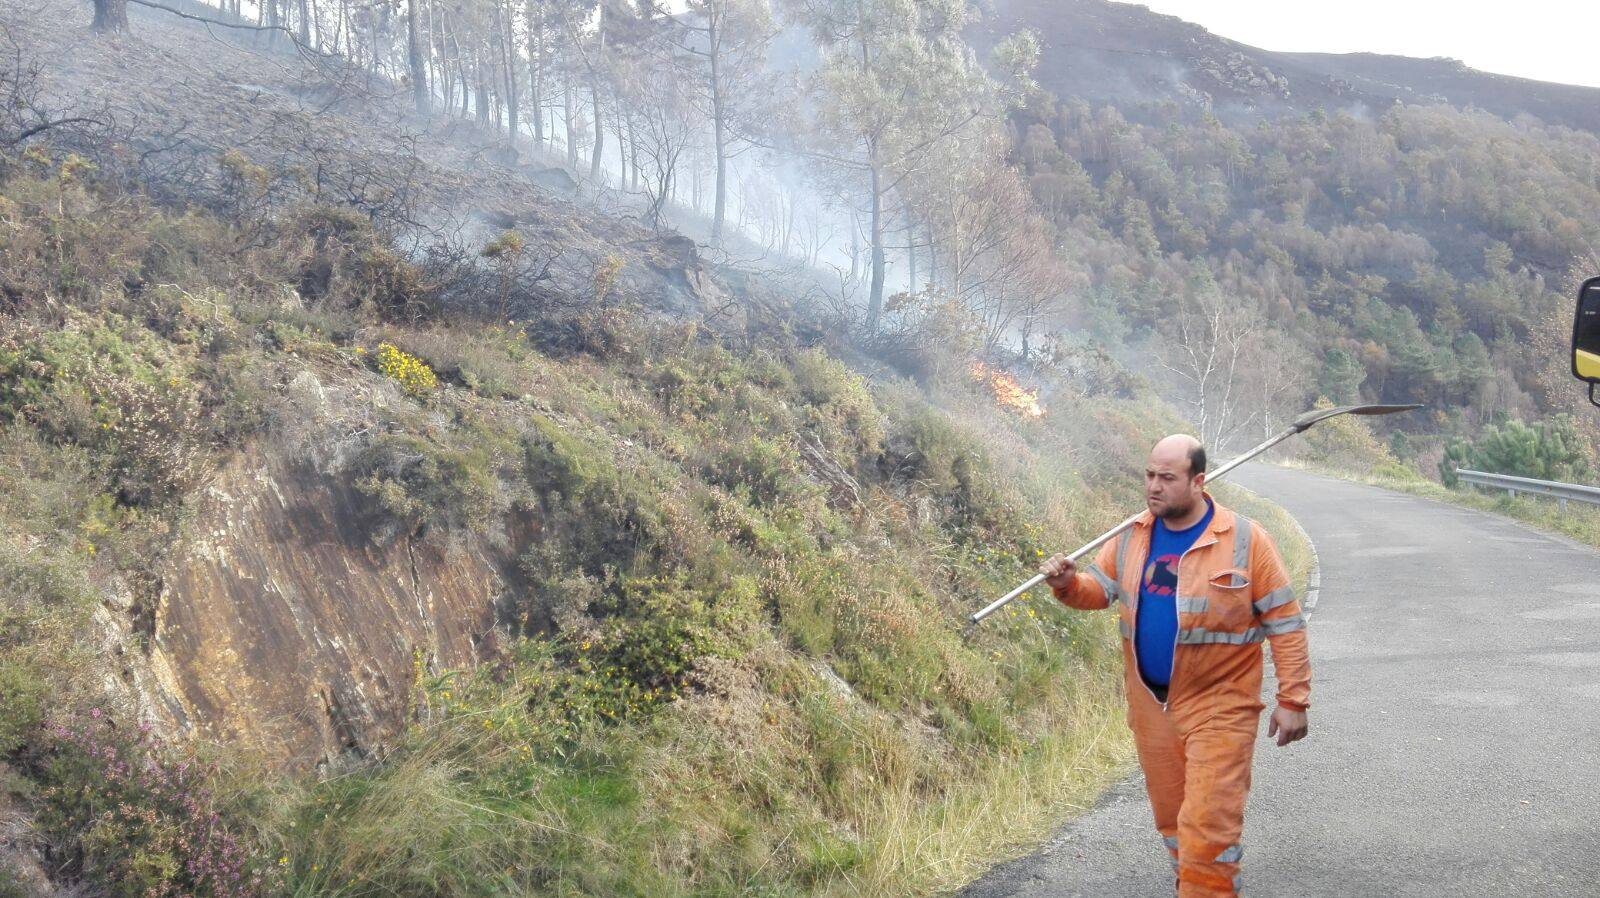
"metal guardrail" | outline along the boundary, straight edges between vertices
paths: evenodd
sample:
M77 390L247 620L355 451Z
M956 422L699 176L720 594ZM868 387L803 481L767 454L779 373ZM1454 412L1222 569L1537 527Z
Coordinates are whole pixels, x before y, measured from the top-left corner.
M1520 492L1558 499L1560 508L1564 511L1568 500L1600 506L1600 487L1548 481L1462 469L1457 469L1455 473L1461 482L1472 484L1476 486L1508 490L1513 498Z

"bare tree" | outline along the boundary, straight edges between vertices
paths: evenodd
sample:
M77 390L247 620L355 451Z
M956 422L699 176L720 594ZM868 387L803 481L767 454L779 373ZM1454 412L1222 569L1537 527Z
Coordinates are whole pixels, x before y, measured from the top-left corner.
M1245 376L1264 327L1260 314L1242 302L1230 301L1211 285L1179 292L1178 307L1165 342L1165 350L1159 353L1159 365L1177 381L1184 402L1193 409L1194 421L1204 444L1219 448L1241 430L1253 424L1263 412L1245 386Z

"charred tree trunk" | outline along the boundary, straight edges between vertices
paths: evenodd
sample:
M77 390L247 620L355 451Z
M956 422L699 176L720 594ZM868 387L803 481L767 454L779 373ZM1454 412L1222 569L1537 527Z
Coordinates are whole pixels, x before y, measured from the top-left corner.
M569 166L575 167L578 161L577 146L574 120L575 112L570 84L564 86L563 100L564 104L564 119L566 139L566 150L567 162Z
M594 142L591 155L590 180L597 182L601 171L604 136L600 90L601 73L599 67L603 66L606 50L606 8L604 2L600 6L599 16L596 67L591 72L591 86L593 114Z
M905 210L908 269L908 292L914 294L918 291L917 277L918 273L918 264L915 224L909 210Z
M518 148L519 110L519 87L515 54L515 45L511 10L504 6L497 6L497 15L502 16L502 62L505 74L505 103L506 107L509 145L514 159Z
M527 58L530 80L530 103L535 143L536 147L542 148L545 138L542 108L543 100L543 39L542 8L532 0L527 0L525 7L528 31Z
M624 139L624 118L620 110L613 118L613 133L616 139L619 159L619 170L618 187L620 191L628 189L627 143ZM628 119L631 123L631 112L628 112Z
M860 226L859 217L852 212L851 225L851 243L850 260L851 264L849 278L852 284L859 282L860 272Z
M725 140L725 105L720 77L720 21L713 7L712 12L708 19L708 33L710 84L716 169L713 217L711 241L716 244L722 240L726 208L726 172L727 164Z
M475 112L475 119L480 126L487 125L490 111L488 82L485 73L481 51L474 54L475 72L475 92L474 96Z
M424 115L428 114L430 103L427 74L421 40L419 15L420 9L419 0L407 0L408 30L408 64L412 81L414 102L417 114Z
M884 234L882 180L879 163L874 159L871 163L871 186L870 249L871 253L870 286L868 302L867 329L870 334L876 334L882 310L886 263L883 238Z
M126 32L129 28L127 16L127 0L94 0L94 19L91 28L97 33L115 33Z

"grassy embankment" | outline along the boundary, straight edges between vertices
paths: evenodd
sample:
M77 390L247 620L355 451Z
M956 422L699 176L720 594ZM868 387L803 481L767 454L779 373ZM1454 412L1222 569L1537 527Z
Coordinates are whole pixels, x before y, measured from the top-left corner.
M963 374L922 384L866 381L823 351L776 343L742 344L602 302L610 284L596 281L593 314L509 330L435 311L427 273L402 260L363 220L333 209L301 208L248 228L201 213L168 211L94 185L85 165L40 154L7 163L0 193L6 309L0 320L0 436L8 462L0 472L0 740L6 801L30 814L57 876L133 894L446 895L920 895L956 886L997 856L1038 836L1127 767L1111 616L1066 613L1040 594L968 635L964 615L1032 571L1044 553L1089 538L1137 502L1137 467L1166 414L1155 400L1059 395L1045 420L1021 420L996 407ZM417 670L411 731L380 756L321 776L264 770L229 750L138 734L135 709L119 703L97 616L143 616L165 559L183 551L196 493L229 452L331 457L370 500L372 540L420 528L444 541L473 539L518 514L539 523L519 562L526 582L505 604L518 636L486 670ZM371 408L307 409L285 385L309 371L336 397L382 396L381 427L352 444L344 424Z

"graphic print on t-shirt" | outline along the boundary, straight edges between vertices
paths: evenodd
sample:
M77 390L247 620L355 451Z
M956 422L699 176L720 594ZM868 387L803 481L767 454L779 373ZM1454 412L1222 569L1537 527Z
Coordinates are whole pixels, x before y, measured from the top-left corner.
M1145 569L1143 589L1146 593L1153 596L1175 596L1178 582L1178 567L1181 556L1174 554L1164 554L1149 563Z

